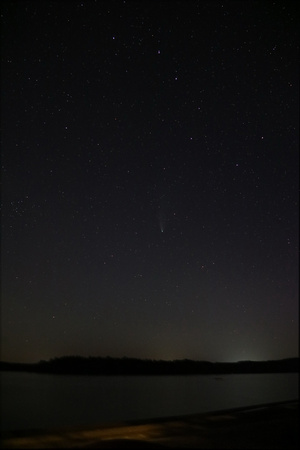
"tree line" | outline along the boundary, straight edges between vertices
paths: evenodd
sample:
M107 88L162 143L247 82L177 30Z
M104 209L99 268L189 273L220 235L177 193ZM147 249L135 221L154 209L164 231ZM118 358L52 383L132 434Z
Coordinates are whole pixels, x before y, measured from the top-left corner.
M69 356L64 356L51 359L47 361L43 360L37 363L31 364L0 362L0 370L5 371L22 371L40 373L75 375L186 375L209 374L213 375L251 373L284 373L299 372L299 358L292 358L279 360L259 361L242 361L234 363L226 362L220 362L198 361L186 359L169 361L160 360L129 358L95 357Z

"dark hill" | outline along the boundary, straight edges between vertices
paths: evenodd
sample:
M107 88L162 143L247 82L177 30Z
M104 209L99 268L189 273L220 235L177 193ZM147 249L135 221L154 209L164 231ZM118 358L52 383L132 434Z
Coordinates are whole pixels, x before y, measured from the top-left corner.
M261 361L243 361L235 363L225 363L188 360L189 359L171 361L128 358L95 357L65 356L64 357L56 358L47 361L41 361L35 364L27 364L0 362L0 371L22 371L40 373L67 374L86 375L178 375L207 374L262 373L284 373L299 372L299 358L292 358L279 360Z

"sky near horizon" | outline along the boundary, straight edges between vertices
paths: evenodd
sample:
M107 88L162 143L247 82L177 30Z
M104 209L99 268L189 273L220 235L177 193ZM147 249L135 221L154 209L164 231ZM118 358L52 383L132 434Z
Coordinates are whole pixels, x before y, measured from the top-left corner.
M2 226L1 249L1 361L35 362L65 355L98 356L225 361L279 359L298 356L299 324L298 275L299 101L298 56L298 24L295 2L227 1L4 1L1 6Z

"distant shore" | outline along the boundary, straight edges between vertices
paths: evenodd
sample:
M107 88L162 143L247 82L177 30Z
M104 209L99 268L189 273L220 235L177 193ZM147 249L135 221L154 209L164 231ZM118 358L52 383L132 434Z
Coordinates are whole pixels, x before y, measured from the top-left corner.
M0 371L11 371L41 373L73 375L190 375L205 374L218 375L231 374L254 373L292 373L299 372L299 358L291 358L279 360L261 361L243 361L232 363L197 361L187 359L171 361L127 358L95 357L66 356L58 358L55 358L48 361L41 361L37 363L31 364L4 362L0 362Z
M248 449L252 448L269 449L298 449L299 443L299 419L298 400L292 401L258 405L253 406L178 417L160 418L144 421L124 422L90 428L77 428L43 431L9 432L2 435L1 447L10 449L29 448L161 448L236 449Z

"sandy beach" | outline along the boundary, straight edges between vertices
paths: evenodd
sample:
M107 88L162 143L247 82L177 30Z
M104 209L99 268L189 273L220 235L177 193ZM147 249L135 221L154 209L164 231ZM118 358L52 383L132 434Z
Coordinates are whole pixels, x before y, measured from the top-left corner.
M161 418L144 421L125 422L106 425L100 425L96 428L87 429L73 428L60 430L11 432L3 435L1 441L1 448L160 448L239 449L287 449L298 448L299 440L299 425L298 400L284 402L241 408L177 417Z

